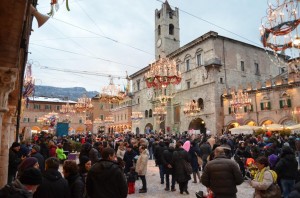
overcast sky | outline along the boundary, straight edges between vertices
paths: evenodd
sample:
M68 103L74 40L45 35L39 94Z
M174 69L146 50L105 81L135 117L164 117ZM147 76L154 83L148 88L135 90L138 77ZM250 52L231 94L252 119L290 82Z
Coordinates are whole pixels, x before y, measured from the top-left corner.
M71 71L86 71L92 73L110 74L122 77L126 75L125 70L130 75L154 61L155 56L154 43L154 17L155 9L161 9L162 1L154 0L69 0L70 13L65 8L65 3L61 4L59 11L39 29L35 20L30 40L28 60L33 63L33 73L37 85L47 85L61 87L83 87L90 91L98 91L109 82L109 77L104 77L43 69L43 67L54 68ZM180 46L187 44L202 35L210 31L216 31L221 35L255 45L261 46L260 41L259 28L262 17L266 16L267 1L263 0L168 0L172 8L176 7L180 8ZM39 0L38 11L46 15L50 9L50 0ZM125 81L121 79L115 79L115 84L125 85Z

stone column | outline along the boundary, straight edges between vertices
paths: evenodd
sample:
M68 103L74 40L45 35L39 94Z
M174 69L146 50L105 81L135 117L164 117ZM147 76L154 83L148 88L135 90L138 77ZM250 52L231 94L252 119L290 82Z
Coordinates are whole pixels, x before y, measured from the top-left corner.
M15 86L15 82L17 78L17 69L13 68L15 69L10 68L0 67L0 163L0 188L1 188L7 183L8 163L8 143L8 138L10 133L11 117L10 113L5 112L9 112L8 103L8 99L9 93L10 93L14 90Z

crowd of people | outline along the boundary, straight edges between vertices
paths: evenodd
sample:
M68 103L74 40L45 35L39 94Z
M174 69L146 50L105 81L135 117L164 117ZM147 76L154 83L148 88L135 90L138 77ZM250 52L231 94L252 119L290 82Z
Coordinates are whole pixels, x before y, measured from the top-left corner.
M168 134L150 134L136 135L129 133L118 133L109 135L77 135L61 137L56 137L48 134L34 137L30 140L25 140L20 143L14 142L11 146L9 152L9 167L7 185L0 190L0 197L29 197L62 198L73 197L77 198L126 197L130 194L136 193L135 184L139 179L143 187L136 192L141 193L147 193L147 168L149 160L155 160L155 164L159 170L160 184L165 186L164 191L176 192L178 190L180 194L189 194L188 186L191 179L193 183L201 183L207 187L207 195L211 197L236 197L237 187L246 180L255 190L253 197L280 197L289 198L300 197L300 179L296 157L300 158L300 138L294 135L286 136L281 136L277 133L256 136L250 135L246 136L242 135L234 136L227 134L217 137L201 134L190 135L186 133L174 135ZM72 149L70 145L70 141L80 142L79 165L71 156ZM249 165L256 167L255 174L249 171ZM198 196L202 196L205 192L199 192Z

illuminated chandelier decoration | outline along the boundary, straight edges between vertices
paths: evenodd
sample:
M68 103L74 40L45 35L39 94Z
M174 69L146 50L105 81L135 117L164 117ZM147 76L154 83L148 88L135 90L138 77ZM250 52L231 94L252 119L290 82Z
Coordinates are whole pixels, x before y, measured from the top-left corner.
M232 95L232 99L229 103L232 108L234 108L234 112L237 112L239 108L241 108L247 106L251 106L251 98L249 98L249 96L247 92L242 93L244 92L242 91L238 91L237 93L233 92Z
M39 118L38 117L38 122L44 124L42 125L47 125L52 128L56 125L56 121L57 121L59 117L58 118L58 113L55 112L51 112L47 114Z
M32 75L32 71L31 67L32 65L31 63L27 63L26 68L23 84L23 94L22 92L23 98L27 98L33 94L35 86L35 81Z
M91 98L88 98L84 93L83 97L79 98L78 97L78 101L75 105L75 108L77 112L87 112L93 109L93 104L92 106Z
M185 106L183 110L183 113L187 115L192 115L196 114L200 112L200 109L197 104L195 100L193 100L185 104Z
M176 85L169 85L169 86L156 90L155 89L156 95L159 95L154 99L159 100L160 104L164 106L167 105L168 102L176 95L175 86Z
M99 118L96 118L94 121L95 124L102 124L103 122L103 120Z
M158 106L157 108L156 106L153 112L153 116L157 117L156 118L156 121L159 123L163 122L165 120L167 112L165 108L165 106Z
M114 123L114 119L113 116L106 116L105 120L104 118L104 123L109 124L110 124Z
M70 105L68 101L66 104L67 105L62 105L62 109L61 107L60 112L64 114L69 113L75 113L76 111L74 107L74 105Z
M178 70L177 72L176 64L175 60L171 60L167 58L160 58L160 59L152 64L151 63L150 69L145 75L145 80L148 88L154 87L155 89L159 89L165 87L166 87L171 84L177 85L182 81L181 74Z
M99 93L100 98L100 102L114 103L118 103L122 100L123 100L125 96L125 92L122 92L119 86L117 86L113 83L113 79L111 76L110 81L110 82L108 86L104 86L100 95Z
M277 62L280 62L281 66L287 64L278 58L278 53L285 55L291 58L288 62L289 68L296 72L298 72L297 64L299 60L300 38L298 27L300 20L298 10L298 1L294 0L273 0L271 4L269 1L269 6L267 10L267 16L262 19L262 26L260 27L261 41L268 54L268 50L272 50L277 58Z
M132 114L131 118L132 122L136 123L141 122L139 121L143 119L143 115L142 112L132 112Z

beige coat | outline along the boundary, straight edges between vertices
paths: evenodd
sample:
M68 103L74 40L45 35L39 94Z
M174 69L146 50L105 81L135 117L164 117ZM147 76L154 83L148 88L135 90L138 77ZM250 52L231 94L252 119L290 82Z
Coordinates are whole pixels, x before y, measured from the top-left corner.
M270 172L268 167L267 167L264 173L263 180L262 182L258 182L256 178L255 179L251 181L251 186L255 189L254 196L252 197L257 198L261 198L261 196L259 190L265 190L269 188L273 182L273 178L271 173Z
M139 175L146 175L147 169L148 158L149 158L148 150L147 149L143 151L138 158L136 165L136 171L138 174Z

